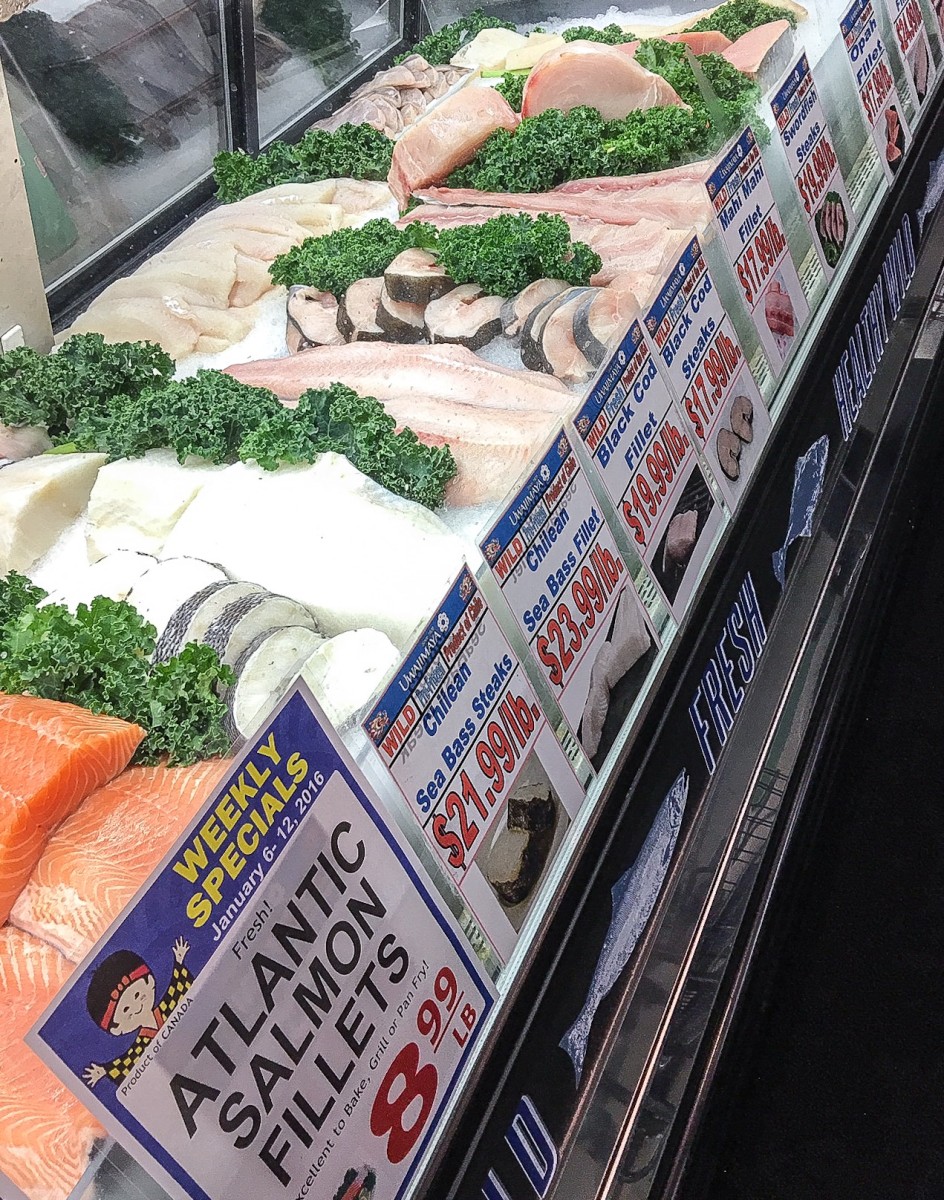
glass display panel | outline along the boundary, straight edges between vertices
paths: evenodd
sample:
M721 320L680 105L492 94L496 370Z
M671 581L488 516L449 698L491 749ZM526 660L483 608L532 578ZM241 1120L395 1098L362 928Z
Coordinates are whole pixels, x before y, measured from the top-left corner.
M255 47L260 141L263 145L376 56L399 40L402 23L402 4L393 0L265 0L256 10Z
M210 0L43 0L0 24L0 59L5 73L45 284L49 286L206 174L213 155L225 145L221 44L217 6Z

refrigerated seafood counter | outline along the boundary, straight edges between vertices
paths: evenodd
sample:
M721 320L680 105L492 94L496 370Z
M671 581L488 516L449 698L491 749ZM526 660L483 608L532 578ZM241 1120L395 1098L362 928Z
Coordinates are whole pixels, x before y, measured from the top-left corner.
M941 327L944 11L925 0L859 0L817 8L731 0L717 8L486 5L267 0L260 4L43 0L0 18L0 146L10 214L0 251L0 1194L30 1200L278 1195L330 1199L677 1196L784 870L816 799L812 784L864 644L874 635L906 496L933 444Z

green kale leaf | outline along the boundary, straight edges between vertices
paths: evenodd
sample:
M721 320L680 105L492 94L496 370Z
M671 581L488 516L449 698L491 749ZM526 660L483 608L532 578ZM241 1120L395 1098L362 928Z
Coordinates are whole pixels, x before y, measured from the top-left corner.
M295 146L277 140L256 157L243 151L221 152L214 157L213 166L218 198L223 204L237 201L267 188L286 183L318 181L331 178L352 178L366 180L385 180L389 172L393 149L392 141L370 125L346 123L333 132L317 129L309 130Z
M689 32L705 32L718 31L734 41L753 29L770 22L786 19L794 29L797 24L797 18L793 12L779 5L766 3L761 0L729 0L718 8L698 21L690 28Z
M411 50L400 55L395 61L400 62L414 54L420 55L431 65L446 65L464 44L470 41L482 30L491 28L516 29L515 23L488 16L480 9L476 9L467 15L437 31L432 32L415 45Z
M637 40L633 33L615 24L612 23L601 29L586 25L573 26L563 31L562 36L566 42L572 42L577 40L592 41L610 45L619 45Z
M4 577L0 578L0 629L18 618L22 612L37 606L47 593L41 588L32 584L28 578L12 570Z
M155 646L155 629L130 604L96 596L90 605L80 604L75 614L63 605L35 606L44 593L12 573L0 582L0 614L6 618L0 625L0 691L63 702L139 724L147 733L135 756L135 763L187 764L226 753L231 745L225 722L226 708L219 691L236 680L231 670L221 664L216 652L207 646L188 645L179 656L156 666L149 661Z
M523 93L528 76L528 71L506 71L501 80L496 86L496 90L503 96L511 108L516 112L520 112L522 107Z
M506 213L475 226L461 226L441 231L438 246L438 263L457 284L476 283L491 295L512 296L538 278L561 278L574 286L587 286L592 275L601 269L601 259L584 243L572 243L567 222L559 215L541 214L534 218L528 215Z
M232 742L226 726L227 705L220 695L220 690L235 683L235 674L230 668L221 664L217 652L208 646L191 643L169 661L152 666L140 696L136 711L129 718L149 731L134 760L139 763L153 764L166 760L167 766L186 765L227 754Z
M345 455L354 466L393 493L435 509L443 503L446 486L457 472L449 447L425 447L408 428L396 433L396 424L377 399L362 396L338 382L325 389L311 389L303 393L295 410L284 410L265 419L244 438L238 454L245 461L253 460L266 469L275 469L281 464L312 463L320 453L331 451Z
M380 276L400 252L411 247L434 248L438 232L430 225L416 221L402 231L386 218L376 218L355 229L341 229L320 237L309 238L275 259L269 269L273 282L288 287L301 284L332 293L340 300L350 285L359 279Z

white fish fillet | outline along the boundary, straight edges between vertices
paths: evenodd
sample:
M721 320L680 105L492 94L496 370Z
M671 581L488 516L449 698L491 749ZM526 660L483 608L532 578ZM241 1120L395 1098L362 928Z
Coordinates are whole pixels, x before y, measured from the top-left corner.
M713 164L710 160L701 160L690 164L657 171L627 175L597 177L572 180L551 189L552 194L575 195L597 194L603 192L636 192L654 186L669 186L681 183L702 182Z
M253 328L257 315L251 307L275 289L266 267L278 255L312 235L322 235L359 221L365 211L391 203L388 185L347 180L328 180L315 183L279 185L230 205L221 206L199 218L174 241L131 274L107 287L74 323L69 333L99 332L109 341L155 340L177 361L194 353L216 354L243 340Z
M246 384L271 388L282 400L296 400L306 388L322 388L339 381L362 393L384 400L406 397L445 400L486 408L521 409L567 414L574 403L565 386L547 375L491 365L470 351L458 345L406 345L397 343L375 342L311 348L288 358L257 361L227 368L227 372Z
M530 463L536 449L552 434L573 401L561 396L562 408L555 391L535 392L535 405L502 408L504 374L497 368L486 368L494 373L478 377L485 380L478 389L453 386L451 395L429 395L429 386L422 387L422 359L418 360L417 377L400 387L395 375L387 386L378 388L349 375L342 378L362 394L378 396L399 428L409 427L425 445L450 446L458 472L447 488L446 503L452 506L466 506L503 499ZM304 366L312 360L313 351L306 351L288 359L271 360L231 369L240 379L270 388L292 403L306 388L322 386L338 377L336 371L316 364L314 374ZM460 347L439 347L435 350L462 351L451 358L476 358ZM464 402L463 396L471 399L476 393L482 401ZM414 347L392 347L397 353Z
M422 188L414 194L423 201L448 205L478 205L501 210L513 210L537 213L557 213L595 219L612 224L631 225L645 219L662 222L673 227L702 229L708 225L713 215L705 187L697 182L681 181L671 185L649 187L635 191L600 194L550 192L542 193L495 193L443 187Z
M614 655L614 648L610 642L604 642L600 648L591 670L588 694L582 717L580 740L586 755L592 759L598 750L609 705L609 686L607 680L610 673Z
M520 118L496 90L489 88L465 88L446 98L414 126L406 131L395 146L388 180L391 190L403 209L415 189L444 178L453 170L469 161L492 133L498 129L515 130Z
M168 556L207 553L230 574L306 604L328 636L363 627L379 629L401 648L406 647L420 622L425 622L463 562L463 545L430 510L394 496L359 472L341 455L326 452L310 467L284 467L273 473L243 462L226 468L203 488L170 535L165 552Z
M625 118L632 111L651 107L682 104L680 97L663 77L649 71L633 58L612 47L595 42L577 40L546 53L537 63L528 78L523 91L522 117L531 117L552 108L566 112L583 105L596 108L606 120Z

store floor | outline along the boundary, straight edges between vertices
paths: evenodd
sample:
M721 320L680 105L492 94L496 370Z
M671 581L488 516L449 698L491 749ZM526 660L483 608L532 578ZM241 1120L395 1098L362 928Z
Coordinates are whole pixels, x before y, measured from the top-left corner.
M944 529L939 501L933 494L911 535L911 546L893 589L880 643L875 647L829 795L819 797L824 809L813 852L794 885L797 903L765 992L766 1007L745 1040L747 1065L718 1079L727 1094L713 1097L713 1108L725 1110L717 1126L728 1133L705 1144L698 1176L708 1183L682 1192L690 1200L944 1200Z

